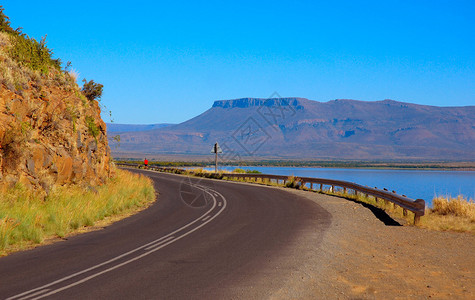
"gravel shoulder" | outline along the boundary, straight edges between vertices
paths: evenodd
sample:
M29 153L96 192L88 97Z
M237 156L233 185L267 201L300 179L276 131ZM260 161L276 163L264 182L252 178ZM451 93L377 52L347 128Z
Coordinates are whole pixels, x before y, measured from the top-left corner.
M270 298L279 299L401 299L475 299L475 256L473 252L475 248L475 235L467 233L445 232L431 231L411 226L388 226L375 216L371 210L360 204L342 198L304 191L284 189L294 195L303 197L326 209L332 216L332 223L318 249L312 243L313 232L310 228L298 238L292 248L294 252L303 262L294 264L292 269L288 270L290 279ZM318 226L317 219L314 226Z

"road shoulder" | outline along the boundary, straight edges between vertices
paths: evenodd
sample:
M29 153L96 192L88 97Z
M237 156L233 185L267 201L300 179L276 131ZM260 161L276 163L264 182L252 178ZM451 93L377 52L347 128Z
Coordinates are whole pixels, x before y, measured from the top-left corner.
M285 286L275 294L273 298L286 298L313 299L317 298L402 299L425 299L429 298L442 299L473 299L475 295L475 258L473 251L475 244L475 236L468 233L444 232L431 231L411 226L387 226L368 209L357 203L336 197L310 192L290 190L291 193L304 197L318 204L332 215L332 224L327 231L319 249L307 249L306 262L299 267Z

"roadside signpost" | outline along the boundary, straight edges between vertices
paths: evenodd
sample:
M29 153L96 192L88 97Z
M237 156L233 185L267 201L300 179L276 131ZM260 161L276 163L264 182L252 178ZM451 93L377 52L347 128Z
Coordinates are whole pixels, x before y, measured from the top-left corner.
M218 153L223 153L223 152L218 143L219 142L216 142L211 150L211 153L215 153L215 173L217 173L218 167Z

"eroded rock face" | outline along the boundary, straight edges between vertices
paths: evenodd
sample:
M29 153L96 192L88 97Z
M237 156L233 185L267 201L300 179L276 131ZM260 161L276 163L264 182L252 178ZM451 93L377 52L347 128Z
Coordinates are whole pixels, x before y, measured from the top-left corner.
M81 96L77 88L57 86L42 87L40 93L38 87L30 87L19 92L15 93L0 84L0 186L12 186L19 183L34 189L41 189L47 192L54 185L76 184L95 185L101 185L110 175L110 150L107 142L106 127L100 116L100 108L97 101L90 101Z

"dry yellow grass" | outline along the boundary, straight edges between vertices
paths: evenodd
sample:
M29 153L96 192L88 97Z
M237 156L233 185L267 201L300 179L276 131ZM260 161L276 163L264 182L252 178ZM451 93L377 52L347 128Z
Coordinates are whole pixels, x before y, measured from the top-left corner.
M450 198L438 197L433 199L433 209L426 209L426 215L421 218L421 224L420 226L428 229L445 231L448 230L454 231L475 233L475 204L472 200L468 200L460 196L456 198L448 197Z
M437 197L433 201L433 208L426 209L425 215L421 217L420 222L416 226L432 230L443 231L451 231L475 233L475 204L472 200L468 201L464 197L450 198ZM359 193L357 198L352 194L335 193L338 195L366 203L384 210L389 215L400 222L408 224L413 224L414 213L408 211L405 216L402 208L389 202L380 200L377 203L373 197L366 197Z
M465 217L469 219L473 222L475 222L475 204L472 200L468 200L460 196L456 198L448 197L450 198L440 197L434 198L432 202L434 207L430 210L433 213L441 215L452 215L461 217Z
M155 194L151 180L144 176L133 174L127 171L117 170L115 177L96 189L85 189L77 186L57 187L44 200L41 194L33 192L19 185L12 189L7 190L0 193L0 255L4 255L13 250L28 248L35 244L43 243L47 239L54 237L63 237L81 230L85 227L93 226L95 222L107 218L119 216L126 216L138 208L146 206L155 200Z

